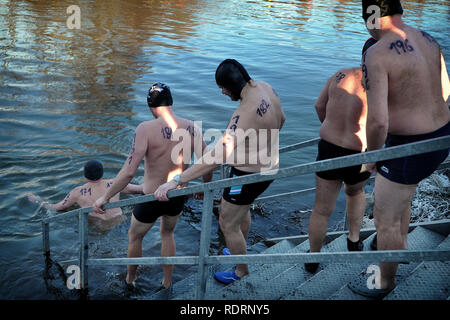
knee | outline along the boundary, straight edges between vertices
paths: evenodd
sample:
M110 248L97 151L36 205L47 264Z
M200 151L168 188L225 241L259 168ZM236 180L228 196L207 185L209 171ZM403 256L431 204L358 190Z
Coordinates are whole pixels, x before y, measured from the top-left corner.
M221 230L224 234L228 234L233 232L234 228L235 229L233 224L229 221L221 216L219 216L219 225Z
M173 237L174 231L174 229L170 229L162 228L160 231L161 238L169 238Z
M364 189L363 188L359 188L355 189L356 188L350 188L346 186L345 188L345 192L347 196L352 197L360 195L364 193Z
M329 218L334 210L335 206L330 204L323 204L325 203L317 204L317 202L313 209L312 215L314 216L314 215L326 218Z
M388 215L382 212L374 206L374 222L377 232L400 232L401 227L400 229L401 221L398 219L394 219Z
M128 231L128 234L129 242L135 242L140 241L141 243L145 235L136 232L130 228Z

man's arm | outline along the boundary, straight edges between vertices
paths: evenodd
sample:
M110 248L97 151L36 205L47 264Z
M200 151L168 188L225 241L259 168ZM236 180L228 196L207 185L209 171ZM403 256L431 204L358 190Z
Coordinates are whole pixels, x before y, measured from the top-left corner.
M77 203L78 199L79 189L79 187L75 187L71 192L69 192L63 200L55 204L52 204L38 196L36 196L32 194L28 195L29 200L33 202L41 202L43 206L44 206L49 209L60 211L70 208L72 206Z
M138 185L134 184L128 184L121 192L121 193L132 194L143 194L143 184Z
M95 202L94 207L95 212L99 213L103 213L105 212L101 207L111 199L115 195L123 190L127 186L134 176L141 162L147 151L147 143L144 126L141 123L136 129L129 156L128 157L125 162L117 176L114 178L114 182L111 187L107 190L106 194L100 198Z
M329 78L325 85L322 89L320 94L316 102L315 106L316 112L321 123L325 120L326 114L326 107L328 100L328 93L330 84L333 77Z
M374 50L372 50L363 56L363 73L364 81L363 81L367 96L368 104L368 110L366 127L367 143L367 151L371 151L379 149L384 145L387 136L389 124L388 103L388 73L385 69L379 58L380 55L376 56ZM375 164L372 163L367 165L368 170L372 172L375 171Z

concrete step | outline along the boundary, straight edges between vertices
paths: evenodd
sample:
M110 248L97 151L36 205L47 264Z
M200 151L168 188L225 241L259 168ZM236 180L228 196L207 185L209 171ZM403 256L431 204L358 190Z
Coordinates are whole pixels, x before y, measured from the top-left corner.
M196 272L181 281L174 283L173 285L171 297L175 300L184 299L195 299L195 290L197 283L197 269L194 269ZM206 291L206 297L210 291L211 292L215 290L222 289L224 286L213 279L213 273L220 270L231 270L235 265L220 265L216 264L208 267L208 275ZM294 247L294 246L291 242L284 240L266 249L261 251L259 247L262 245L256 243L255 246L259 248L258 250L252 250L254 246L248 249L248 253L275 253L284 252ZM157 293L148 298L154 300L164 299L164 294ZM251 272L253 272L258 269L261 265L250 265L249 267Z
M333 263L328 265L318 272L312 277L293 290L288 294L282 297L283 300L322 300L326 299L355 277L365 265L360 263ZM332 251L339 252L348 252L347 247L346 238L343 239L346 241L335 241L330 244L333 244ZM363 241L364 247L364 251L370 251L370 243L376 234L373 234Z
M423 250L436 248L443 240L445 238L439 234L421 227L416 227L413 231L408 234L408 248L411 250ZM331 296L328 298L331 300L370 300L370 298L359 295L350 290L347 284ZM397 271L396 280L397 285L404 281L409 275L420 263L411 262L410 264L400 264ZM366 274L366 269L370 264L369 262L365 268L358 273ZM378 263L374 264L378 266Z
M450 294L450 262L427 261L422 263L412 272L410 276L397 286L384 300L446 300ZM438 249L450 249L450 237L447 237L438 247Z
M260 269L260 273L250 275L237 282L218 293L213 297L216 299L249 299L272 300L277 299L289 293L294 287L299 285L314 275L305 270L303 262L300 264L269 264ZM338 248L346 247L346 234L342 236L323 247L322 252L328 252L334 251ZM296 253L306 252L309 248L309 241L306 241L289 252ZM322 264L318 270L322 269L327 266Z

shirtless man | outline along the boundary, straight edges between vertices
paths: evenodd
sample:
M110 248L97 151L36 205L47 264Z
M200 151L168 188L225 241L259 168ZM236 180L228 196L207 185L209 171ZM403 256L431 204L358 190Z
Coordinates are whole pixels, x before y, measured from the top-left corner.
M261 163L261 153L268 151L259 149L259 144L254 149L239 132L250 130L255 130L257 134L261 131L268 130L267 140L270 150L273 142L277 138L270 135L270 129L280 130L285 120L280 101L277 95L270 85L261 81L257 82L251 79L244 67L234 59L226 59L218 67L216 71L216 82L223 94L229 96L232 101L242 100L239 106L232 115L221 143L219 143L191 167L174 180L168 182L157 189L155 196L162 201L168 201L167 192L180 184L194 179L206 173L211 171L223 162L227 162L232 167L230 177L240 176L260 172L267 169L267 165ZM272 181L261 182L228 188L224 190L219 218L220 227L224 235L229 250L232 255L241 255L246 254L246 242L251 225L250 206L259 195L266 190ZM233 272L216 272L214 276L220 282L227 284L239 279L249 273L247 264L238 264ZM250 163L250 157L246 157L244 162L234 161L234 157L243 158L239 151L249 156L255 156L255 150L258 159L257 163ZM213 156L217 158L217 154L223 155L220 160L211 164L207 163L206 159ZM278 168L278 159L270 162L269 169ZM268 152L277 153L279 148Z
M384 144L389 147L449 135L450 131L450 113L443 97L442 78L441 70L444 63L439 45L433 37L424 31L418 30L407 25L402 20L402 9L400 1L363 0L363 17L369 32L378 42L366 52L362 59L363 64L364 82L368 98L367 137L368 151L380 149ZM379 250L399 250L407 248L407 237L410 215L410 204L418 183L430 175L448 155L448 149L439 151L367 164L369 170L377 172L374 190L374 215L377 232L377 244ZM381 298L388 294L395 286L395 279L398 263L380 262L380 289L367 290L365 286L350 286L356 292L376 298ZM373 28L368 22L370 5L380 6L379 28Z
M103 166L98 160L89 160L84 167L84 174L87 181L84 185L76 187L70 192L66 196L63 200L55 204L52 204L33 194L29 195L29 200L35 202L42 202L44 206L50 209L61 211L69 208L73 205L76 204L83 208L92 206L97 199L107 191L114 183L114 179L102 179L103 173ZM104 220L112 220L122 215L122 211L121 208L113 208L105 211L104 215L93 212L89 213L89 216ZM128 184L122 191L122 193L134 194L137 193L142 193L143 190L142 185ZM120 195L118 192L112 200L116 201L120 200Z
M94 204L94 210L102 215L103 211L102 206L108 202L132 180L141 162L145 158L143 194L152 194L158 186L171 179L176 173L180 173L186 169L189 164L181 161L184 155L180 154L176 161L172 161L172 149L180 142L171 138L178 129L192 137L190 144L189 157L196 151L199 158L202 154L201 150L194 150L194 144L206 148L200 133L194 126L193 122L175 115L172 108L173 101L169 87L161 83L156 83L150 88L147 100L151 112L156 120L142 122L136 129L130 153L122 168L115 179L114 185L101 197ZM184 206L185 196L173 198L168 202L153 201L136 205L131 218L131 224L128 232L129 238L128 257L142 257L142 240L161 215L160 231L162 244L161 249L161 257L175 256L176 247L174 237L174 230L179 216ZM167 288L171 286L172 281L173 265L163 265L164 278L162 284L162 288ZM137 265L128 265L127 270L126 284L134 286L136 275ZM203 182L211 182L212 174L203 174ZM200 140L200 144L195 143L196 139Z
M355 154L362 152L366 149L366 130L367 104L366 93L362 85L362 73L361 68L349 68L340 70L329 79L323 89L316 103L316 109L319 119L322 123L320 130L321 139L319 143L317 161ZM320 252L328 226L329 219L333 211L343 183L345 188L349 234L347 240L347 247L349 251L362 251L363 245L359 238L361 224L365 209L365 196L364 187L370 174L362 165L316 173L316 194L314 207L310 219L308 228L310 247L310 252ZM305 263L306 270L315 273L320 263ZM371 37L363 48L363 53L376 41Z

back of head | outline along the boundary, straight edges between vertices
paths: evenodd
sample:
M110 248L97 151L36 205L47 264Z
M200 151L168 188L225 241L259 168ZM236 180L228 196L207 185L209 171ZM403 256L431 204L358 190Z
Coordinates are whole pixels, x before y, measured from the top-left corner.
M84 174L86 178L86 179L94 181L101 179L103 175L103 167L101 163L99 161L95 160L90 160L85 164L84 169Z
M166 85L162 83L158 82L158 83L153 84L151 88L149 90L147 97L147 102L149 107L152 108L156 108L160 106L172 106L173 102L172 96L171 93L169 86Z
M237 61L233 59L227 59L222 61L216 70L215 76L216 82L218 85L230 91L234 99L240 99L240 94L243 88L251 79L245 68Z
M362 14L363 18L367 23L368 18L372 16L377 11L369 7L373 6L377 6L380 11L380 18L387 16L392 16L396 14L403 14L403 9L400 0L362 0L362 8L363 12Z
M362 54L363 56L365 52L373 45L378 41L374 38L372 37L368 39L365 43L362 50Z

